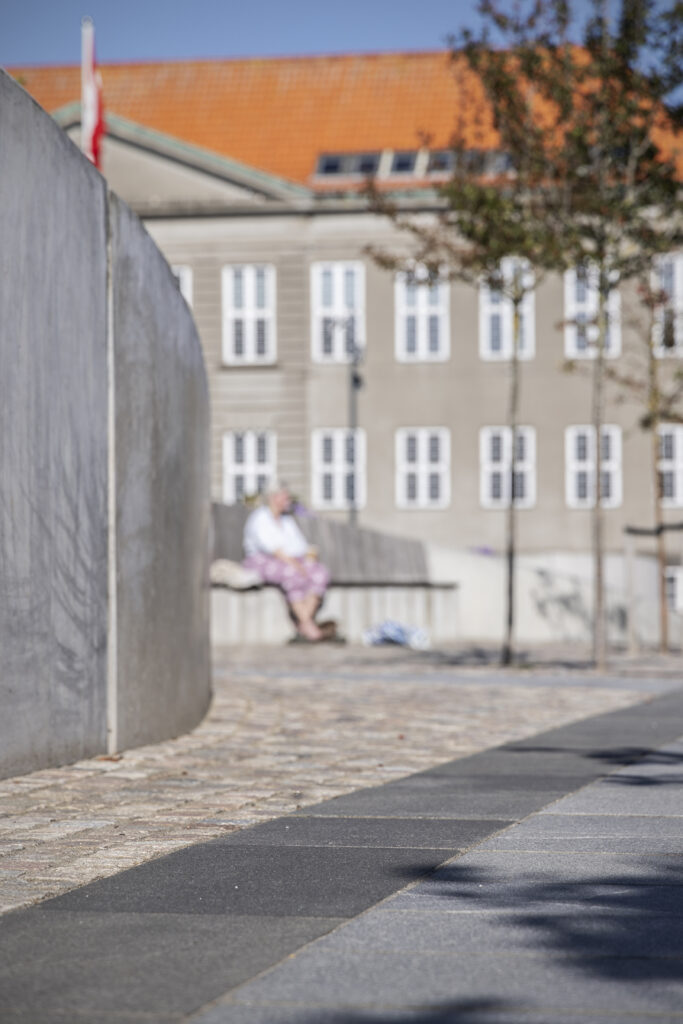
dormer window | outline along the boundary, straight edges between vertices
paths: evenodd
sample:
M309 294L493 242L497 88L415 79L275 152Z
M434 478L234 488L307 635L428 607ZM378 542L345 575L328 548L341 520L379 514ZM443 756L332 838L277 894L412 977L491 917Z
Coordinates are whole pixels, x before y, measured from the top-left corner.
M380 156L379 152L365 152L367 153L343 154L321 154L318 160L317 174L323 176L361 176L374 175L378 170Z
M354 169L354 173L358 173L367 175L376 173L379 165L380 153L369 153L367 154L362 154L357 157L357 170Z
M514 169L511 155L503 151L471 149L457 152L453 150L433 150L429 153L428 174L451 174L458 165L469 174L497 177L509 173Z
M391 167L391 174L408 174L414 172L417 155L416 151L396 151L393 156Z
M454 152L445 148L444 150L434 150L429 153L428 174L444 174L451 173L455 165Z
M321 174L338 174L342 173L343 158L339 155L324 155L319 158L318 173Z

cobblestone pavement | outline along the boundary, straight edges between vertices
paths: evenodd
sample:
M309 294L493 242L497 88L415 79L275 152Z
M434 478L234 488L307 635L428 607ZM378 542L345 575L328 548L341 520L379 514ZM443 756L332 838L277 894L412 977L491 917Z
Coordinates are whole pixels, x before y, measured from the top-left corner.
M569 669L561 660L522 671L499 672L487 665L485 652L445 654L411 652L394 648L365 649L324 647L217 651L214 660L214 702L205 720L191 734L110 757L99 757L0 781L0 912L27 905L180 848L327 799L581 718L636 703L680 683L679 661L623 663L612 676L602 678L586 670Z

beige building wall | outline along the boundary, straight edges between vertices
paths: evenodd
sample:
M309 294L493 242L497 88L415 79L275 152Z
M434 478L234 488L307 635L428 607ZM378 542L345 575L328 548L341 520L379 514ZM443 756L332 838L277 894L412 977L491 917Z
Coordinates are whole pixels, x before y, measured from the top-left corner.
M348 422L348 366L320 364L311 358L310 265L315 260L361 260L365 263L367 350L361 369L365 384L358 396L359 424L367 433L367 504L358 514L361 524L460 548L501 548L504 536L504 511L481 508L479 496L479 428L505 424L510 367L508 362L486 362L479 357L477 289L456 282L450 289L450 358L438 363L400 363L394 354L394 289L392 275L376 266L364 251L368 244L402 245L390 224L366 213L328 214L278 214L147 221L149 229L171 264L187 264L193 269L194 313L204 347L210 381L212 408L212 485L215 499L222 496L222 436L227 430L268 429L277 432L278 472L306 502L310 502L310 433L317 427L345 427ZM537 448L537 498L534 508L519 510L519 548L530 553L556 550L585 551L590 548L591 512L566 507L564 435L566 426L591 423L591 363L585 359L573 373L564 371L563 286L559 277L541 283L536 295L535 358L522 363L521 423L535 427ZM277 360L273 366L224 367L221 352L221 267L231 263L273 263L277 274ZM451 435L451 504L446 510L401 511L395 505L394 435L397 427L447 427ZM619 405L608 390L607 421L623 428L623 501L621 507L604 511L607 548L621 551L624 525L650 525L654 503L650 463L650 436L637 427L638 411L631 401ZM639 345L637 332L629 325L627 291L623 297L622 361ZM668 513L670 520L680 518L675 509Z

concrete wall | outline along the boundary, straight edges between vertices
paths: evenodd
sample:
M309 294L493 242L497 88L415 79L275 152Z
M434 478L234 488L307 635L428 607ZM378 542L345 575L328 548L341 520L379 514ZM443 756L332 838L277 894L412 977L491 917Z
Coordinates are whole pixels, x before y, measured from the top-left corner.
M589 554L579 555L569 550L533 555L519 554L515 579L516 613L515 637L518 644L535 645L545 643L591 645L593 622L593 561ZM502 643L505 615L506 564L503 555L483 550L459 550L431 544L426 546L431 579L438 582L457 581L459 588L458 640L468 642ZM659 601L656 559L640 551L634 559L631 587L628 578L628 564L625 555L611 554L605 558L605 587L609 641L624 648L634 641L641 647L655 647L659 638ZM683 615L669 611L670 645L676 649L683 640ZM632 615L632 633L629 632L629 611Z
M321 619L333 618L338 622L340 632L350 643L362 643L364 630L390 619L409 627L425 630L433 645L451 644L460 638L458 622L459 608L459 592L457 587L403 586L399 585L377 586L336 586L332 584L326 594ZM213 587L211 593L211 626L212 642L217 646L237 646L245 644L280 645L292 638L295 632L282 593L275 587L236 592L223 587Z
M208 397L203 362L194 324L164 260L135 217L107 192L105 182L47 115L4 72L0 75L0 504L0 776L7 776L174 734L197 723L206 709L210 693L208 633Z

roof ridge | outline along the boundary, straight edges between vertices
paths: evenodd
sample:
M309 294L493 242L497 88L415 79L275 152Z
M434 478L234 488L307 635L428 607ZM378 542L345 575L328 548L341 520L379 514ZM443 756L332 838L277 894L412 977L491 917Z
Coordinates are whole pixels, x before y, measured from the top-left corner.
M166 66L195 65L248 64L278 63L299 62L303 63L324 60L336 61L362 59L380 60L386 58L406 58L447 56L452 52L449 48L429 49L373 51L347 51L336 53L254 55L249 56L201 57L178 57L158 59L118 60L98 61L98 68L158 68ZM57 63L42 62L34 64L26 63L18 65L4 65L4 69L11 75L27 71L49 70L54 71L80 69L80 64L76 62L66 63Z

